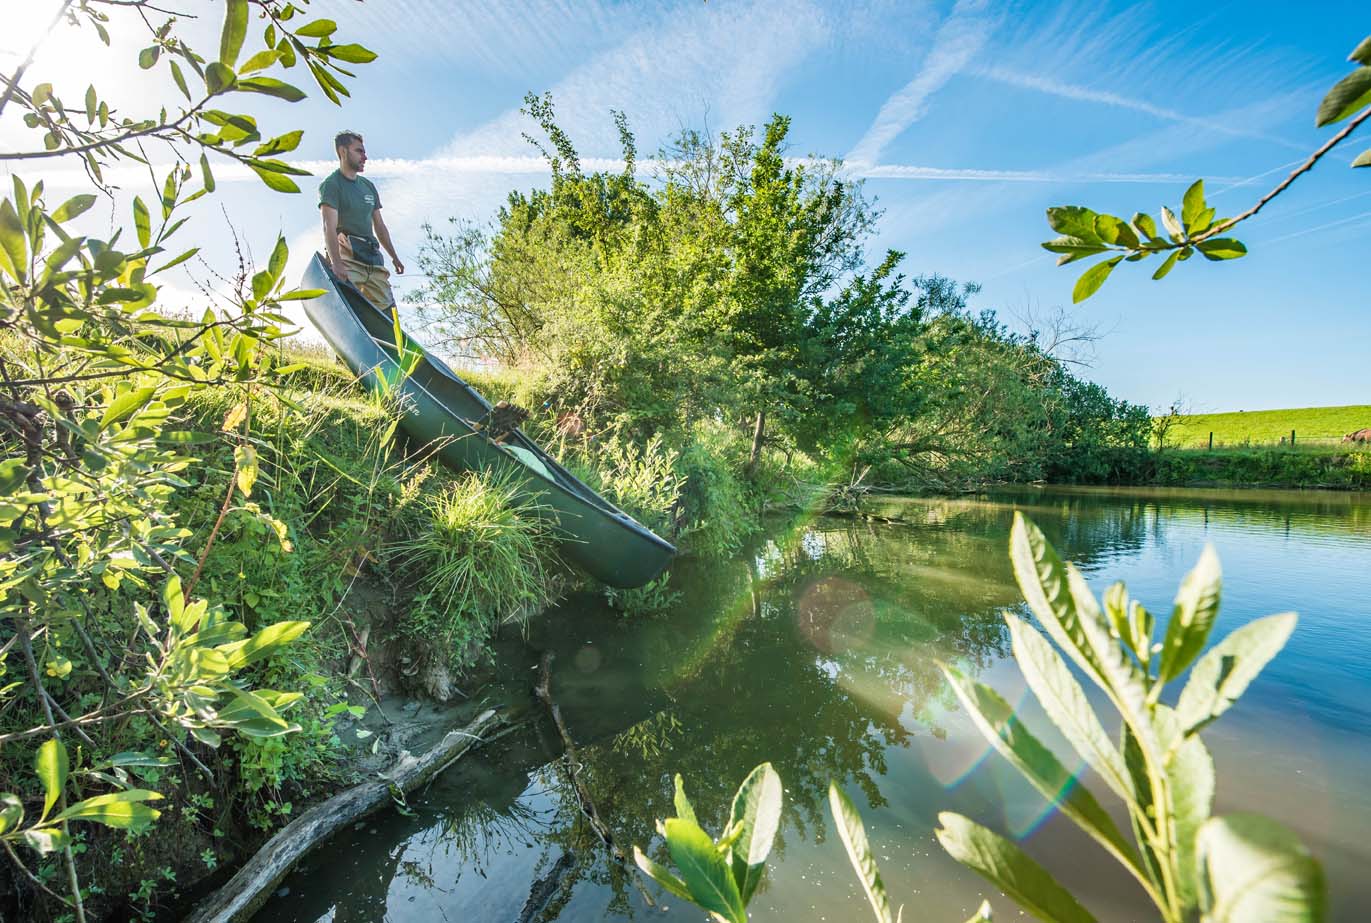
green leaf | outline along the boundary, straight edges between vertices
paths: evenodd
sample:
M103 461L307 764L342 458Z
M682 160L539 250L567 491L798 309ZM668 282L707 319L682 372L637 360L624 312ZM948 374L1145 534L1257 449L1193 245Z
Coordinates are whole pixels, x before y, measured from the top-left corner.
M1086 271L1078 280L1073 290L1073 303L1079 303L1091 297L1103 284L1115 267L1124 257L1119 256L1096 264Z
M116 829L127 829L138 832L160 816L160 812L148 806L142 802L162 799L162 795L154 791L131 789L125 791L96 796L72 805L57 816L56 820L84 820L97 822Z
M258 52L250 57L238 70L240 74L247 74L270 67L278 61L281 53L272 47Z
M1171 813L1177 852L1180 891L1185 906L1195 906L1198 902L1198 884L1195 854L1198 832L1211 815L1216 784L1213 760L1199 735L1184 737L1174 711L1159 703L1155 708L1156 721L1170 744L1178 744L1167 763L1166 770L1171 796ZM1147 810L1146 799L1141 799L1140 804Z
M668 848L694 903L732 923L747 923L746 909L728 866L711 839L694 821L679 817L665 820L664 827Z
M761 879L765 861L770 852L780 822L783 794L783 786L779 776L769 762L755 767L738 789L731 806L728 829L740 831L738 837L732 847L732 869L734 878L744 903L750 899Z
M297 129L272 139L258 146L253 153L254 158L266 157L295 150L302 139L303 131Z
M1048 251L1061 254L1056 265L1063 265L1090 256L1107 251L1108 247L1102 244L1093 244L1076 237L1063 236L1043 243L1042 247Z
M265 169L254 163L248 164L268 187L279 192L298 193L300 190L297 184L287 176L280 173Z
M1320 923L1326 918L1327 908L1323 870L1294 833L1271 819L1252 814L1241 813L1211 819L1200 829L1197 852L1205 923Z
M202 151L200 162L204 186L207 191L212 192L215 190L215 181L211 171L208 159L206 154Z
M299 729L284 720L269 701L261 694L227 685L235 700L217 712L219 722L251 737L264 738L279 736Z
M1184 229L1181 223L1176 217L1169 207L1163 206L1161 210L1163 224L1171 238L1173 242L1181 242L1184 238Z
M1206 653L1196 664L1177 703L1177 716L1183 734L1191 734L1217 718L1233 705L1270 660L1283 648L1294 629L1298 618L1295 613L1284 613L1258 619L1234 631Z
M249 10L248 0L226 0L226 8L225 19L221 34L219 57L219 62L229 68L234 67L246 36Z
M1096 231L1095 220L1097 213L1087 208L1079 206L1061 206L1047 208L1047 219L1050 226L1060 234L1078 238L1090 243L1102 243Z
M35 828L23 831L22 840L28 847L43 855L62 850L68 843L68 836L58 827L46 827L44 828Z
M148 70L155 66L160 54L160 47L155 45L142 49L139 54L138 61L140 69Z
M1167 258L1153 275L1152 278L1154 281L1163 279L1172 269L1178 260L1180 254L1180 250L1174 250Z
M269 656L278 648L296 639L309 628L310 623L306 621L283 621L267 626L247 640L221 646L217 648L228 657L230 668L235 670Z
M1049 717L1076 751L1101 777L1118 796L1126 801L1133 797L1133 788L1122 757L1114 746L1076 680L1054 648L1026 622L1007 612L1005 617L1010 629L1014 656L1029 686Z
M1094 923L1095 918L1041 866L1013 842L962 816L951 812L941 812L938 818L941 826L934 832L946 852L959 862L980 874L1039 919L1056 923Z
M377 54L361 45L357 44L340 44L327 46L326 51L329 57L338 59L349 63L364 64L376 60Z
M297 300L310 300L325 294L325 290L317 289L298 289L278 295L273 300L279 302Z
M267 77L251 77L237 80L236 90L265 94L291 102L296 102L305 98L306 94L295 86L286 83L278 79Z
M1203 256L1212 261L1218 261L1239 258L1246 255L1248 251L1244 244L1236 239L1228 238L1211 238L1200 242L1196 246Z
M1371 103L1371 66L1364 66L1355 70L1337 83L1328 93L1319 106L1316 117L1316 126L1321 127L1340 121L1354 114Z
M1156 225L1154 220L1149 214L1138 212L1133 215L1131 223L1139 233L1145 236L1152 242L1157 242L1162 239L1158 236Z
M232 69L224 64L216 61L209 64L205 71L205 79L208 92L212 95L217 95L233 87L236 77Z
M40 821L46 818L54 805L60 798L66 782L69 768L68 757L65 747L59 739L51 738L40 745L35 756L35 772L44 788L44 806Z
M872 854L860 814L847 796L839 789L834 781L830 781L829 790L830 808L835 821L835 826L879 923L895 923L895 918L892 914L888 896L876 862Z
M1016 580L1030 608L1056 644L1098 685L1104 686L1097 666L1093 661L1068 584L1066 567L1036 525L1016 510L1011 530L1010 545L1011 562Z
M121 393L110 402L101 418L100 428L104 429L111 424L131 415L146 405L156 392L156 388L151 386L135 388Z
M1202 179L1196 181L1189 187L1184 195L1182 205L1182 221L1185 229L1191 233L1196 233L1198 224L1201 216L1207 209L1204 193L1204 184Z
M150 245L151 239L150 212L141 197L135 196L132 206L135 226L140 246L146 248Z
M278 239L269 258L267 270L274 283L280 280L285 270L288 258L288 246L283 236L278 236Z
M18 797L11 793L2 793L0 797L0 836L18 828L21 824L24 816L22 803Z
M645 855L638 847L634 846L634 861L642 871L659 884L666 890L676 896L687 901L691 900L691 896L685 883L668 869Z
M337 25L334 21L327 19L317 19L303 26L295 32L296 36L317 38L326 37L336 31Z
M1159 679L1164 683L1176 678L1194 661L1206 644L1220 605L1222 577L1218 556L1211 545L1206 545L1195 568L1190 571L1183 580L1176 596L1172 615L1167 627L1160 656Z
M1371 148L1362 153L1352 161L1351 166L1355 168L1366 167L1371 166Z
M1371 65L1371 36L1367 36L1349 56L1349 60L1355 62L1365 65Z
M170 67L174 81L185 98L189 101L194 101L183 72L179 65L175 60L170 60Z
M182 263L196 255L200 247L193 247L167 262L159 266L152 272L147 274L149 277L172 268Z
M1055 755L1037 740L1017 718L1012 707L991 688L969 680L956 669L945 664L940 667L958 698L984 736L1042 795L1135 874L1141 876L1136 854L1114 822L1088 789L1081 785Z
M1132 227L1114 215L1100 214L1095 219L1096 230L1100 238L1108 244L1121 246L1131 249L1137 248L1140 243Z
M59 223L64 223L77 217L87 211L95 204L96 198L95 194L79 194L69 199L57 208L52 214L52 219Z
M698 824L694 810L685 793L683 779L678 772L674 778L674 805L678 817Z
M3 250L3 258L7 261L5 267L19 282L26 278L28 256L27 241L23 225L10 200L0 201L0 250Z
M251 288L254 299L260 302L271 290L273 282L270 272L266 271L261 271L253 275L251 282Z

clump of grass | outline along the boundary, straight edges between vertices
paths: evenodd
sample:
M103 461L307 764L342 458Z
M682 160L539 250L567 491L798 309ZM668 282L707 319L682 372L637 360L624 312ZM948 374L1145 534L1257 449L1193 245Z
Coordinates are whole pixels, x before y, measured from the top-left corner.
M416 638L440 639L451 663L465 666L471 642L483 642L501 621L517 617L547 600L549 582L547 563L553 559L551 522L537 500L521 491L517 481L488 472L471 472L419 503L424 515L409 537L390 546L395 568L419 585L410 615L402 620L402 632Z

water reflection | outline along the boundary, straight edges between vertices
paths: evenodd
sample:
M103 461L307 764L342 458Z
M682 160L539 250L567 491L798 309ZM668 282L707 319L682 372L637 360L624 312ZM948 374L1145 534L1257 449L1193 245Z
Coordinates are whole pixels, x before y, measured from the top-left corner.
M993 760L944 687L935 661L953 661L997 686L1036 728L1043 726L1011 664L1001 610L1019 605L1004 547L1013 508L1024 508L1092 579L1120 576L1158 612L1206 539L1219 543L1231 584L1221 631L1273 610L1286 592L1297 594L1305 621L1292 646L1213 743L1220 766L1220 808L1258 807L1300 824L1328 861L1337 912L1346 915L1370 894L1351 870L1369 856L1352 834L1371 818L1358 778L1371 768L1363 723L1371 680L1326 643L1371 645L1365 618L1347 618L1370 566L1371 504L1346 499L1123 495L1094 492L1034 491L978 498L887 502L866 511L877 518L785 521L733 563L681 568L683 600L666 618L626 621L589 598L573 600L509 643L503 657L515 679L503 693L523 726L410 802L416 816L388 815L348 834L288 881L289 893L264 909L261 920L584 920L654 918L699 920L700 912L654 890L651 908L639 893L642 881L613 861L586 821L569 774L575 771L623 849L639 843L663 857L653 820L672 815L672 775L682 773L705 828L720 830L735 786L756 763L770 759L786 784L785 813L769 878L754 906L756 919L852 919L866 912L839 847L828 840L827 784L835 778L863 808L891 891L928 919L964 919L986 888L940 853L930 836L938 810L957 810L1022 837L1105 920L1147 919L1132 885L1099 860L997 757ZM539 657L553 652L552 690L578 748L574 767L561 757L560 737L528 694ZM1265 795L1279 780L1310 779L1340 792L1341 817L1311 794L1268 809ZM1305 747L1296 755L1251 766L1253 752L1268 756L1271 721L1297 725ZM1343 736L1323 736L1311 714ZM1317 685L1306 678L1315 661L1323 672Z

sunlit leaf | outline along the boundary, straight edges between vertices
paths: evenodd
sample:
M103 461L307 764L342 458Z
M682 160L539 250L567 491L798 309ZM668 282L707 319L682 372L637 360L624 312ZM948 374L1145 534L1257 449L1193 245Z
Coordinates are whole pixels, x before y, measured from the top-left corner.
M1173 251L1161 265L1151 278L1154 280L1160 280L1167 275L1178 261L1179 251Z
M340 44L327 46L327 54L331 57L350 63L364 64L376 60L377 54L361 45L357 44Z
M247 444L241 444L235 448L234 454L236 473L236 483L245 498L250 497L258 475L258 465L257 456L254 446Z
M1327 908L1323 870L1293 832L1274 821L1258 815L1242 813L1213 818L1201 828L1198 838L1199 877L1205 923L1320 923L1326 918Z
M235 670L268 656L278 648L296 639L309 628L310 623L306 621L283 621L267 626L255 634L252 638L229 645L224 645L219 648L229 659L230 667Z
M40 745L35 756L35 772L44 788L44 807L40 820L46 818L61 795L67 779L69 767L67 751L61 741L55 738L51 738Z
M1192 234L1198 232L1197 224L1207 207L1204 192L1204 184L1202 179L1196 181L1189 187L1183 197L1181 218L1185 229Z
M296 102L305 98L306 94L294 86L278 79L267 77L252 77L239 79L235 88L240 91L259 93L275 97L290 102Z
M685 883L668 869L645 855L638 847L634 846L633 854L635 863L646 874L670 893L685 900L690 900L691 896Z
M60 224L75 218L91 208L96 203L96 196L92 194L78 194L69 199L52 212L52 218Z
M1283 613L1256 620L1234 631L1207 652L1195 665L1177 703L1177 717L1183 733L1192 733L1217 718L1233 705L1270 660L1282 649L1295 628L1297 617L1295 613Z
M1041 866L1013 842L958 814L943 811L938 817L940 826L935 833L941 845L956 860L977 872L1039 919L1056 923L1094 923L1095 918Z
M1222 578L1218 557L1212 545L1206 545L1196 566L1184 578L1176 596L1173 610L1164 638L1160 657L1159 676L1164 683L1178 676L1194 661L1206 644L1220 605Z
M665 820L664 826L668 849L693 902L705 910L715 913L731 923L748 923L745 906L724 857L719 853L710 837L692 820L678 817Z
M143 802L162 799L162 795L154 791L131 789L125 791L96 796L74 804L58 815L56 819L69 821L82 820L97 822L113 828L140 831L160 816L160 812L148 806Z
M1316 126L1321 127L1343 120L1371 104L1371 66L1362 66L1335 84L1322 101L1316 114Z
M780 822L783 794L781 779L769 762L755 767L740 786L732 801L728 828L738 830L739 835L732 848L732 871L744 904L749 900L761 878L766 858L770 852Z
M693 823L698 823L694 810L685 793L683 778L678 772L674 778L674 805L677 816Z
M860 814L847 796L838 787L834 781L829 782L829 802L837 831L875 915L879 923L895 923L895 918L891 911L889 899L876 862L871 850Z
M1113 270L1124 257L1119 256L1096 264L1086 271L1078 280L1073 290L1073 303L1079 303L1091 297L1103 284Z
M1247 247L1241 242L1232 238L1211 238L1196 244L1196 248L1209 260L1218 261L1239 258L1247 254Z
M249 4L248 0L226 0L225 19L220 38L219 62L230 68L236 65L238 55L245 40L248 24Z

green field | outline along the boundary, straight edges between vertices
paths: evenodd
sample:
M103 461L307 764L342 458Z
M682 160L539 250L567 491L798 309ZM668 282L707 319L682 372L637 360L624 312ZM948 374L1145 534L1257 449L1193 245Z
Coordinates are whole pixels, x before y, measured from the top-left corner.
M1319 407L1258 411L1197 414L1182 416L1167 433L1166 444L1173 447L1207 447L1211 431L1215 446L1272 445L1279 444L1282 438L1289 439L1292 429L1296 434L1296 445L1337 443L1343 435L1358 429L1371 427L1371 405L1349 405L1337 407Z

